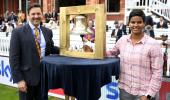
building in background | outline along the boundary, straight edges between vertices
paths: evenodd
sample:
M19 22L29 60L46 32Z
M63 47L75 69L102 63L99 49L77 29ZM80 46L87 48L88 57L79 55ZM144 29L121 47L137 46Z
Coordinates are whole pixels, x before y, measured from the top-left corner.
M27 13L27 9L31 3L39 2L42 6L43 4L43 13L46 13L48 11L53 11L55 9L59 14L59 7L70 6L84 5L97 4L104 4L106 5L107 15L107 20L123 20L124 18L125 1L126 0L68 0L70 1L66 0L0 0L0 7L1 7L0 11L0 15L6 16L5 15L9 12L13 12L17 14L19 11L20 10L25 13Z

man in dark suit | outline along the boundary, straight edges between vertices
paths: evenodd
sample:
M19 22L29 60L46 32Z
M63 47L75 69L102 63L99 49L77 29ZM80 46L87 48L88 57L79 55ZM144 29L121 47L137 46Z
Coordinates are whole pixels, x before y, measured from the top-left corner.
M51 15L49 11L47 13L46 12L44 16L45 18L47 24L50 20L51 16Z
M17 18L18 19L14 12L11 12L11 15L9 16L7 20L13 22L17 22Z
M58 20L58 15L55 9L54 8L51 14L52 18L56 21Z
M161 15L160 20L161 21L157 23L157 28L168 28L168 25L166 21L164 21L164 19Z
M119 26L120 24L119 28L120 26L120 30L122 30L122 34L125 35L127 35L126 28L126 26L123 21L119 21Z
M116 37L116 42L123 36L121 35L125 35L121 33L123 33L119 26L119 24L115 24L115 29L112 30L111 37Z
M42 26L40 26L42 15L43 17L41 7L39 4L34 4L29 7L28 12L28 16L29 20L28 24L25 25L19 28L13 30L10 43L10 47L9 60L11 68L14 83L17 83L19 91L19 96L20 100L42 100L40 94L40 62L42 58L43 57L50 54L57 53L58 53L56 49L52 40L52 31ZM37 37L35 33L35 28L39 34Z

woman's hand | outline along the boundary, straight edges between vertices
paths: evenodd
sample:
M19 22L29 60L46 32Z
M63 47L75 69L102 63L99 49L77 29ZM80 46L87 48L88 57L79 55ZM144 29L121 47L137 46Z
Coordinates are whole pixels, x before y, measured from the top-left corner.
M146 97L148 96L144 96L144 95L140 97L140 100L150 100Z

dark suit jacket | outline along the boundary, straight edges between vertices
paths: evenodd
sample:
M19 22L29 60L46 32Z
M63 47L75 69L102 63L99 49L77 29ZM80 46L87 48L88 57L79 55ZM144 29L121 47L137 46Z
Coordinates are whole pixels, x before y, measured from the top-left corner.
M32 85L36 85L39 83L40 79L40 63L37 49L36 48L35 40L30 27L28 23L24 26L13 30L10 43L10 47L9 60L12 73L13 78L13 82L16 83L22 80L25 80L27 84ZM50 54L57 53L55 48L53 44L54 44L52 40L52 32L51 30L44 27L41 27L42 32L44 36L46 44L45 52L45 56Z
M122 30L120 29L118 29L116 37L116 42L121 38L123 34L122 35ZM114 28L111 34L111 38L112 37L116 34L115 31L115 30Z
M13 14L14 15L10 15L7 19L9 21L14 20L16 23L17 19L17 16Z
M121 29L124 33L124 35L127 35L126 29L126 25L123 25Z
M57 12L52 12L51 14L52 18L54 18L56 21L58 16Z
M162 26L161 26L159 21L157 24L157 28L168 28L168 26L167 22L164 21Z
M45 16L46 23L48 23L49 22L51 17L52 17L50 13L45 13L44 18Z

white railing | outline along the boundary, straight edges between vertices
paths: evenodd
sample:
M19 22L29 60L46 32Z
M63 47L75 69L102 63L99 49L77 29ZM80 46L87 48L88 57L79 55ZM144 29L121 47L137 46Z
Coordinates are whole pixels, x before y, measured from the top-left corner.
M9 48L10 38L11 36L6 37L6 32L0 32L0 56L9 56Z
M169 39L170 37L170 29L154 29L155 36L158 37L161 35L168 35Z
M10 38L10 34L7 38L6 36L6 33L4 32L0 32L0 56L9 56L9 52ZM109 30L106 34L106 50L108 50L112 48L114 46L115 42L115 38L111 38L111 32L113 31ZM81 38L79 35L74 36L73 34L70 38L71 42L70 40L70 45L72 45L72 47L75 47L76 44L77 47L75 48L77 48L81 47L82 43ZM59 46L60 41L59 40L59 29L57 28L52 30L53 32L53 38L54 44L55 46Z
M150 15L152 13L157 15L162 16L167 20L170 21L170 1L168 0L167 1L166 3L165 0L160 0L162 1L158 0L125 0L125 17L126 15L125 20L127 23L127 16L128 16L130 11L133 9L140 9L145 10L143 11L147 14L145 15Z
M10 34L7 38L6 36L6 33L4 32L0 32L0 56L9 56L9 52L10 38ZM106 50L108 50L112 49L113 45L114 47L115 42L115 38L111 38L111 34L112 30L108 30L110 31L106 32ZM155 35L155 37L160 37L162 35L168 35L168 40L170 40L170 29L154 29ZM59 29L53 29L53 36L54 44L55 46L59 46ZM72 41L72 45L75 45L80 44L80 46L82 41L80 39L76 39L77 37L78 36L73 36L70 38L74 39Z
M153 1L155 0L125 0L125 14L128 14L125 16L128 16L130 11L134 9L141 9L145 11L146 14L150 9L148 8L151 6L152 2Z
M53 38L54 44L55 46L59 46L60 43L59 30L58 28L54 28L56 29L52 29L53 33Z
M81 48L83 44L82 45L82 40L80 36L81 35L70 35L70 45L72 49L77 48ZM115 38L111 38L111 34L112 30L110 28L110 31L109 29L107 33L106 31L106 50L107 50L111 49L114 45L116 41L115 42L116 39ZM59 29L53 29L53 40L55 45L58 46L59 46L60 41L59 40Z
M151 5L150 6L150 10L155 13L159 15L159 16L163 16L166 20L170 21L170 6L167 4L166 4L163 2L157 0L153 0ZM166 1L169 2L170 2L170 1Z
M0 32L0 56L9 56L9 48L10 38L10 34L7 38L6 36L6 33L4 32ZM106 50L109 50L114 46L115 42L115 38L111 38L111 34L112 30L108 30L108 32L106 32ZM155 37L160 37L162 35L168 35L168 40L170 40L170 29L158 29L154 28ZM55 46L59 46L59 41L60 43L59 38L59 30L58 28L56 29L51 30L53 31L53 38L54 44ZM80 39L77 39L77 36L73 36L75 35L71 36L72 40L70 41L71 45L74 45L72 46L77 45L79 48L78 44L81 45L82 45L81 42L82 42L79 35L78 38Z

